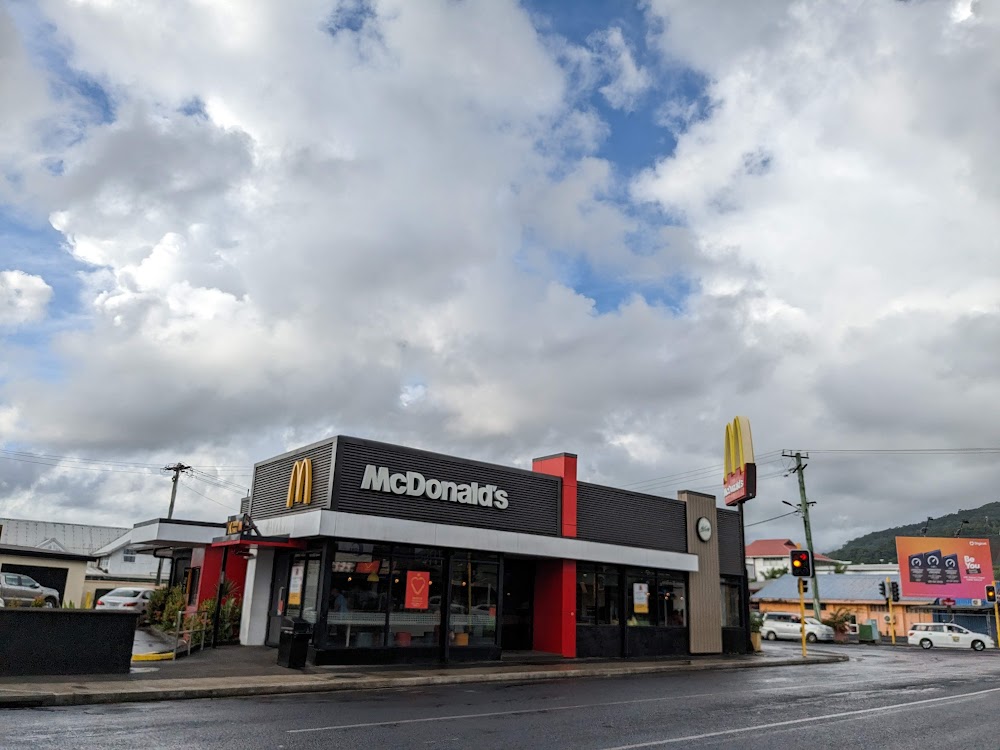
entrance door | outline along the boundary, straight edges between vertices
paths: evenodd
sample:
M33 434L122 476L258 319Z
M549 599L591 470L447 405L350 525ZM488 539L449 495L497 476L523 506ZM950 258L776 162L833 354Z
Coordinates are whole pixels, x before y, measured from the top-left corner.
M504 558L503 586L504 596L502 615L501 646L503 650L531 650L533 646L532 620L534 595L535 561L512 558Z
M287 589L291 564L291 554L287 552L275 554L272 580L268 610L268 624L265 642L267 646L277 647L279 643L280 630L285 610L287 597Z

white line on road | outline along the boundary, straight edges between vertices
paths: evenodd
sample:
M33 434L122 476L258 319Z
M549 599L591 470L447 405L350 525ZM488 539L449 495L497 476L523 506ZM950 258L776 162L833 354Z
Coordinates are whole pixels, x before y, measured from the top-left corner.
M1000 692L1000 688L992 688L973 692L927 699L885 706L841 712L757 725L686 736L605 748L605 750L634 750L671 744L712 738L736 734L834 719L910 708L916 706L955 700L993 693Z
M557 706L547 706L525 709L452 715L349 724L287 730L287 733L302 733L340 730L447 721L521 715L559 711L578 710L597 708L713 697L722 695L731 696L732 692L713 692L709 693L676 695L620 701ZM829 688L829 683L818 683L814 684L760 688L741 690L740 695L758 692L766 692L770 693L787 690L800 690L812 688ZM880 680L853 681L852 685L881 682Z

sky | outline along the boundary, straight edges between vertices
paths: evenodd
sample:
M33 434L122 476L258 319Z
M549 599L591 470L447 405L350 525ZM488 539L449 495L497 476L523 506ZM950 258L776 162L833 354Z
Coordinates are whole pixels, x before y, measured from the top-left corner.
M171 482L161 467L180 461L199 468L179 485L176 515L209 521L237 511L254 462L333 434L349 434L525 468L535 455L578 453L580 479L672 496L684 488L721 495L724 425L738 414L750 417L758 459L759 495L745 507L749 538L803 536L799 517L782 515L799 492L784 451L809 451L805 474L817 548L826 551L859 534L998 500L1000 469L997 452L889 453L839 451L1000 448L1000 3L970 1L758 2L488 0L196 1L122 4L99 0L13 0L0 6L0 515L119 526L166 514Z

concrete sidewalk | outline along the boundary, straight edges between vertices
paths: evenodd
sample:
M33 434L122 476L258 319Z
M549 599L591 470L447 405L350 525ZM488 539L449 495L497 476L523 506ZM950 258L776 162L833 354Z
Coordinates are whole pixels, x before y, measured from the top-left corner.
M808 658L767 655L703 657L649 661L613 660L519 664L497 663L425 668L313 667L306 670L289 670L274 666L274 670L247 669L234 648L218 651L227 654L226 664L198 664L197 656L177 663L164 663L164 668L134 669L131 675L69 678L19 678L0 681L0 708L76 705L287 694L298 693L386 689L455 684L507 682L511 683L576 678L594 678L707 670L726 670L830 663L848 661L846 656L828 653L816 654ZM249 659L251 665L257 666L258 659ZM269 650L270 659L274 659L274 650Z

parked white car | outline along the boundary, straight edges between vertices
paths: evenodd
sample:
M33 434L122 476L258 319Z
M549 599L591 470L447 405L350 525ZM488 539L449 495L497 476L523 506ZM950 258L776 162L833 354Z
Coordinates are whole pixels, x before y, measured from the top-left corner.
M986 635L970 631L961 626L948 623L920 623L912 626L907 635L909 644L918 644L925 650L933 647L968 648L978 651L994 647L992 639Z
M769 612L764 613L760 631L763 638L768 640L785 639L797 640L801 638L801 622L800 615L793 613ZM806 640L810 642L829 641L834 641L834 630L811 617L805 617Z
M95 608L100 610L123 609L140 613L140 621L144 620L152 590L137 588L117 588L98 598Z

